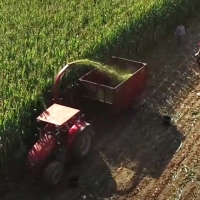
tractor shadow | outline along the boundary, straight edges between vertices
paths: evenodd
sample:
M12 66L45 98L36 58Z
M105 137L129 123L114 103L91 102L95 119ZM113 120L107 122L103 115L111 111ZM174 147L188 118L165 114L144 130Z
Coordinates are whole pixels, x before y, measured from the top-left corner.
M21 199L27 199L34 200L38 199L45 200L52 200L56 199L60 200L64 199L75 200L83 199L87 196L87 199L98 199L99 190L106 181L113 181L111 172L109 167L102 157L98 151L94 150L91 154L86 160L79 164L71 164L66 167L66 172L61 183L57 188L51 189L45 189L42 185L42 177L35 177L31 178L30 176L20 169L17 174L12 173L11 177L9 176L3 181L1 181L0 190L0 196L1 200L12 200L16 198ZM77 185L72 185L70 179L76 176L78 179Z
M59 189L55 196L61 192L63 195L58 199L63 200L70 197L72 199L102 199L126 195L134 190L145 176L157 179L162 175L167 165L181 146L185 138L172 124L168 126L162 123L162 117L154 110L144 103L140 105L137 109L132 109L132 112L125 113L112 121L108 120L103 120L93 124L96 135L96 142L94 151L86 161L80 165L72 168L71 173L76 175L79 174L79 187L72 189L69 188L64 191Z
M91 154L84 162L77 165L69 165L66 169L66 175L62 183L57 189L49 191L43 190L39 179L34 181L22 174L22 176L15 181L13 189L9 192L7 196L10 195L10 199L17 196L18 198L25 199L28 197L33 200L38 199L44 200L47 199L52 200L56 199L60 200L69 199L74 200L89 199L93 200L107 198L116 196L125 195L133 191L144 177L149 176L157 179L161 176L166 166L179 148L183 139L183 135L172 125L166 126L162 124L162 117L145 104L143 104L136 109L131 110L132 112L125 113L112 121L108 120L99 120L93 123L96 135L95 142L95 149ZM79 181L77 187L70 187L69 178L74 175L79 177ZM132 174L129 183L124 184L127 180L127 176L123 175L125 170ZM119 184L121 181L122 185Z
M101 199L126 195L134 190L145 176L157 179L162 175L167 165L181 146L185 138L182 133L179 132L174 125L164 125L162 121L162 117L154 110L145 103L144 103L129 112L124 113L111 121L106 116L103 121L100 119L93 123L96 135L95 148L94 152L89 156L87 160L79 165L71 167L68 176L75 175L79 175L79 184L77 188L70 188L67 183L63 184L58 190L53 192L51 195L52 200L59 195L58 200L63 200L70 197L70 199Z

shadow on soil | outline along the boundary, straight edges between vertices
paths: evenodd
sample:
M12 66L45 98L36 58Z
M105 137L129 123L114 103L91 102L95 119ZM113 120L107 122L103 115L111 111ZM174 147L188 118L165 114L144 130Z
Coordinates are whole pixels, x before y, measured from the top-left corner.
M24 199L30 196L29 199L44 199L52 200L56 199L60 200L68 198L69 199L91 199L91 200L111 197L119 195L126 195L135 189L143 177L148 176L155 178L159 178L166 166L180 146L183 139L182 135L173 125L167 126L162 124L162 117L144 103L129 112L120 117L111 123L98 121L94 126L97 137L96 140L95 150L87 160L80 165L72 166L66 169L67 173L65 180L55 191L43 191L38 180L33 182L23 174L12 184L12 191L9 193L10 197L6 199L19 198ZM79 175L79 186L76 188L70 188L68 182L68 178L73 175ZM125 188L121 190L117 187L123 188L128 176L130 179ZM124 167L120 169L122 162ZM123 187L117 184L123 183Z
M126 195L134 190L143 178L147 176L158 179L162 174L165 169L166 165L170 162L173 156L178 150L181 145L184 138L182 134L173 125L167 126L162 123L162 117L150 108L142 106L134 115L133 118L126 119L123 125L120 129L118 128L114 131L118 142L110 145L109 149L105 152L105 156L110 164L110 165L115 167L118 166L119 170L117 174L115 179L120 182L124 182L129 181L126 185L127 187L122 190L116 189L115 193L119 195ZM122 162L123 164L122 168L120 168ZM126 178L122 176L126 174ZM125 179L129 176L128 180Z
M127 195L134 190L143 178L149 176L157 179L161 176L167 164L169 163L173 156L179 149L184 139L183 135L172 125L167 126L162 123L162 117L144 103L136 109L133 109L132 112L120 117L114 122L112 124L103 122L96 126L97 142L95 152L85 164L81 165L76 169L72 169L73 173L80 173L80 187L76 190L62 192L63 196L58 199L60 200L71 197L71 199L100 199L118 196ZM75 193L79 193L79 196L73 197Z

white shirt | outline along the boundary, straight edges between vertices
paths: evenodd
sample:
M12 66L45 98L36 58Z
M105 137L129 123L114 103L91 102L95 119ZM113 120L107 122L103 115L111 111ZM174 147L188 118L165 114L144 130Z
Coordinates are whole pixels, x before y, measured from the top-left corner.
M185 27L183 26L179 26L176 28L175 35L180 36L186 35L185 34Z

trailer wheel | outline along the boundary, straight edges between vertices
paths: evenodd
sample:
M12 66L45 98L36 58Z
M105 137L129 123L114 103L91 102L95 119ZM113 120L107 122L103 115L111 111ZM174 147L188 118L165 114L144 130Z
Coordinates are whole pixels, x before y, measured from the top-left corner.
M94 134L92 129L91 126L89 126L87 127L77 134L74 140L71 152L72 160L74 162L80 162L85 159L90 152L93 146L93 140Z
M51 162L45 169L43 174L44 184L45 187L56 187L60 183L62 178L64 174L64 166L61 162L55 161Z

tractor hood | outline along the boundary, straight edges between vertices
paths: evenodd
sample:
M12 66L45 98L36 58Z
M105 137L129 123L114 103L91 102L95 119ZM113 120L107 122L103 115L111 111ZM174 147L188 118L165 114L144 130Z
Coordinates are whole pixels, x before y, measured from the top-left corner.
M54 136L44 134L41 139L37 141L33 147L31 149L28 154L27 163L29 165L36 165L41 164L50 156L56 145L56 140Z

